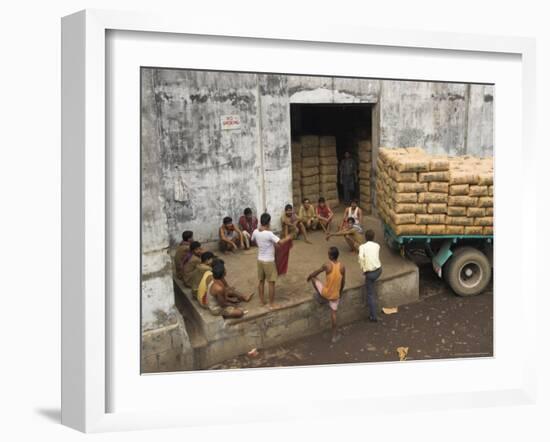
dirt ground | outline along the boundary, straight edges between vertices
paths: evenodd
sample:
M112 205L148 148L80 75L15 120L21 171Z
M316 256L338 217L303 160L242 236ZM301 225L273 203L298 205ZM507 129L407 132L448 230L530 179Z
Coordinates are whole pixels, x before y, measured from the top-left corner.
M381 314L377 323L361 321L340 328L341 340L335 344L331 344L329 332L300 339L277 347L266 349L258 349L258 356L253 358L243 355L214 366L210 369L222 369L293 366L389 361L399 361L397 347L408 347L407 360L417 360L474 357L485 357L493 355L493 293L491 284L487 290L478 296L466 298L456 296L434 273L429 264L422 264L420 268L420 288L421 298L419 302L400 307L397 313L389 315Z

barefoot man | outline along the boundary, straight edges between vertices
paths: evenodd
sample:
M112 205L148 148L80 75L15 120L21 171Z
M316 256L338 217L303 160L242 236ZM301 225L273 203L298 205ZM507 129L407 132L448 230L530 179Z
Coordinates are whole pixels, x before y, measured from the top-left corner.
M328 304L331 314L332 336L332 343L338 342L341 335L337 334L336 319L336 314L338 306L345 284L345 268L343 264L338 262L339 252L337 247L330 247L328 253L329 261L316 271L312 273L307 277L307 281L311 282L315 290L315 297L321 304ZM325 271L326 277L324 285L316 276Z
M218 263L212 267L212 280L208 283L206 298L206 306L214 316L222 316L225 318L237 318L241 317L246 313L243 309L234 306L227 296L227 289L224 281L225 273L225 265Z
M250 239L253 232L258 226L258 220L253 214L251 208L244 208L244 213L239 219L238 223L241 231L243 235L245 246L247 249L252 245L256 245L250 243Z
M328 241L330 237L335 236L343 236L353 252L358 253L360 246L364 243L363 236L363 231L360 225L356 223L354 217L349 217L347 220L347 226L343 228L343 229L336 233L326 233L326 240Z
M228 301L234 303L238 303L242 301L249 302L255 293L253 291L250 295L246 295L241 292L227 282L227 268L225 268L225 262L221 259L217 258L213 260L213 265L220 264L224 264L224 273L223 280L225 287L225 294Z
M351 205L345 209L344 216L342 220L341 228L342 230L345 226L347 219L351 217L354 218L355 224L362 225L363 217L362 210L358 207L358 203L357 199L351 200Z
M235 253L234 252L244 246L246 249L248 248L244 241L243 235L241 231L234 225L231 217L228 216L223 219L223 223L219 230L219 246L220 250L225 254L229 252Z
M334 214L330 207L328 206L324 197L319 197L318 204L316 210L317 216L319 220L320 225L324 231L326 233L330 231L330 225L334 216Z
M259 294L261 302L265 305L264 288L264 284L267 279L269 290L269 300L270 308L277 307L274 303L275 289L275 284L277 277L277 270L275 262L275 247L292 240L292 236L288 235L283 239L279 239L270 229L271 216L267 213L263 213L260 218L260 227L253 232L251 240L256 242L258 249L257 268L259 284Z
M319 221L315 209L311 204L308 198L304 198L301 207L299 208L298 217L302 222L306 230L317 230L319 225Z
M281 215L282 233L283 238L290 237L295 240L300 233L304 236L304 242L311 244L308 238L306 230L304 225L300 218L295 214L292 205L288 204L285 207L285 212Z

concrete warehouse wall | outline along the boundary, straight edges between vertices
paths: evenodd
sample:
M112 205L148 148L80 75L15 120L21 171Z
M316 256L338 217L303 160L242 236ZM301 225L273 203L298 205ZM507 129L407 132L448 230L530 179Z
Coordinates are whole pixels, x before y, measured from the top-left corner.
M193 230L199 240L215 239L222 218L227 215L237 218L245 206L250 206L257 214L267 209L272 215L275 229L279 227L279 219L285 203L292 201L291 185L290 134L290 103L369 103L373 105L373 144L391 147L419 145L434 153L491 155L493 147L493 86L362 79L213 72L144 68L142 72L142 175L143 329L150 329L161 326L162 312L169 313L173 305L173 293L168 256L166 248L177 243L183 230ZM241 120L241 129L233 131L222 130L220 116L237 113Z
M443 83L392 81L381 81L380 106L380 146L393 147L422 146L429 152L455 156L469 154L480 156L491 156L493 149L493 86Z

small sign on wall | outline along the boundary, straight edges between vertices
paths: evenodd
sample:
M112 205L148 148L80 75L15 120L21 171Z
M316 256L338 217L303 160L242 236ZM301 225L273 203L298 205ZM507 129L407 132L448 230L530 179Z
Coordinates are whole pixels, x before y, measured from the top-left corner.
M241 127L240 116L238 115L222 115L221 118L221 126L222 130L233 130L240 129Z

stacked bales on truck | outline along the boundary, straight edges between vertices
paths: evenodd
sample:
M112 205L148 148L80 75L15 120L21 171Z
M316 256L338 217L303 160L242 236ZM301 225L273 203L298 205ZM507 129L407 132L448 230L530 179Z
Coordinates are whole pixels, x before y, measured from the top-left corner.
M320 173L319 177L320 183L320 196L324 197L327 204L331 207L338 206L337 174L338 162L336 150L336 138L333 136L320 136L320 142L319 153Z
M493 158L479 158L471 156L450 158L449 206L448 211L448 223L457 226L463 226L463 232L458 234L471 235L493 235Z
M376 194L378 211L384 222L398 235L492 235L493 223L493 202L492 198L493 186L493 171L492 158L458 157L451 157L427 154L423 149L416 147L407 148L380 148L377 162Z

